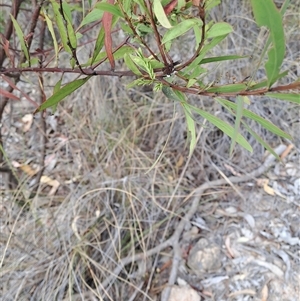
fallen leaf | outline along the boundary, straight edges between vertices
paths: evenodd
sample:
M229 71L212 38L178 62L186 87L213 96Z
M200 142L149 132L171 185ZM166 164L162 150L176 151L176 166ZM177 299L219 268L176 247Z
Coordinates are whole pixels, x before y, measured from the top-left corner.
M30 167L30 166L26 164L23 164L19 166L20 169L29 176L32 177L36 174L38 173L38 169L35 170Z
M268 194L274 196L275 194L275 193L274 189L269 186L268 187L269 180L266 180L263 186L264 191Z
M236 257L234 255L234 253L231 247L230 237L228 235L225 240L225 245L228 252L231 258L232 258Z
M184 159L182 155L181 154L177 162L176 163L176 167L179 168L183 165L184 161Z
M28 132L30 129L33 122L33 114L27 114L22 117L23 127L23 132Z
M283 152L280 157L282 160L287 156L294 147L294 146L293 144L289 144L285 150Z
M60 185L59 181L55 180L52 179L47 176L42 176L40 182L46 184L50 186L52 186L52 188L48 194L48 196L54 195L55 194L57 190Z
M227 296L230 297L235 297L239 295L255 296L256 294L256 292L254 290L250 289L246 289L238 291L232 293Z
M265 284L263 288L262 287L261 296L261 301L267 301L268 299L268 288L266 284Z
M228 170L235 176L241 176L241 174L236 171L235 170L234 168L229 165L225 164L224 163L224 167Z

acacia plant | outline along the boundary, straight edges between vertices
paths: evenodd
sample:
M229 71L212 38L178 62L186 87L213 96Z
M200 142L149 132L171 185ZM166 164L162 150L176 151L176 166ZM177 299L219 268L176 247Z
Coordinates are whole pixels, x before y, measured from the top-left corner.
M278 8L272 0L250 0L255 21L258 27L264 26L268 32L264 48L261 52L260 64L264 65L265 79L252 74L238 82L220 85L215 81L211 82L207 80L210 70L205 67L207 63L244 59L244 56L234 55L209 57L209 52L233 32L233 27L225 22L214 22L209 17L212 9L220 4L220 0L89 0L85 1L57 0L37 0L31 1L35 6L31 5L32 13L30 23L24 25L18 18L21 4L28 1L14 0L11 4L11 11L7 18L6 27L1 35L0 68L1 78L9 84L8 90L0 87L2 98L0 110L0 117L9 98L19 99L13 92L22 74L31 72L39 75L39 82L41 93L40 104L27 97L36 107L34 113L42 112L50 107L56 107L59 102L82 86L94 76L133 77L130 87L142 85L153 85L155 91L161 91L171 100L180 103L184 111L190 140L190 153L196 145L196 135L194 114L199 114L232 138L231 151L236 142L251 152L251 146L239 132L241 125L270 151L274 154L271 147L247 125L247 119L252 119L268 130L280 136L291 139L289 135L264 118L246 109L250 96L260 97L265 96L299 104L300 79L284 84L278 84L278 80L284 79L289 71L281 69L285 55L285 37L282 18L291 1L285 0L282 6ZM235 124L231 125L206 111L189 103L188 94L208 96L221 105L235 117ZM194 45L189 55L180 61L173 60L181 49L174 49L173 44L179 41L187 34L193 37ZM43 87L43 75L50 72L59 74L52 96L46 99ZM79 55L79 50L83 45L92 49L88 58L85 62ZM44 38L46 30L52 37L52 48L46 50ZM77 79L68 81L67 73L78 74ZM85 39L91 31L99 33L90 40Z

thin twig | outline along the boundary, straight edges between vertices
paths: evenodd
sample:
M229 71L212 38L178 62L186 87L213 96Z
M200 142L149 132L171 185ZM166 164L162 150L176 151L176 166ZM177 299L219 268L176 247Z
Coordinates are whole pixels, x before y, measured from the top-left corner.
M36 185L34 189L32 190L30 198L34 197L38 190L40 185L40 181L44 171L44 164L46 153L46 144L47 140L46 131L46 122L44 114L44 112L41 112L40 121L39 127L41 135L41 150L39 154L40 157L39 162L40 169L36 176ZM44 85L43 74L39 73L38 75L39 79L39 99L40 99L39 103L42 104L46 99L46 97L44 91ZM44 41L46 26L46 22L42 21L40 37L39 42L39 48L43 52L44 45ZM42 67L43 63L43 56L42 52L39 56L39 66Z
M118 1L119 8L121 9L124 16L125 20L132 31L136 39L138 39L144 46L154 58L158 61L160 61L158 57L150 47L140 35L139 36L136 30L136 26L131 22L131 18L127 15L123 8L122 2L120 1Z
M151 4L149 0L145 0L147 1L144 1L150 13L150 22L154 31L156 42L160 52L162 58L164 63L165 67L169 66L169 63L165 54L165 50L163 44L162 46L160 35L157 28L154 18L154 15L152 7L152 2ZM170 63L172 64L173 62L171 61Z
M205 7L203 6L201 6L201 0L198 7L199 16L202 21L203 25L202 23L201 33L202 32L201 40L198 46L196 51L192 57L186 62L182 64L175 68L176 71L179 71L186 67L194 61L200 53L205 41L205 27L206 23L205 18Z

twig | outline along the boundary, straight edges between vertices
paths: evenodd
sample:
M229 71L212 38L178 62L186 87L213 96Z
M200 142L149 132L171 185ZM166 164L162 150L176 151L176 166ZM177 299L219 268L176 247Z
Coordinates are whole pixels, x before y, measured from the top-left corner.
M154 58L158 61L160 61L158 57L152 50L150 47L140 35L139 36L136 30L136 26L131 22L131 18L128 16L124 10L122 3L122 1L118 1L118 4L120 8L121 9L125 19L128 25L132 31L136 39L140 40L140 41Z
M176 71L179 71L186 67L194 61L200 53L205 41L205 27L206 23L205 18L205 8L202 4L200 0L198 8L198 12L199 16L202 21L202 25L201 32L202 33L201 40L198 46L196 51L192 57L186 62L176 67Z
M100 286L105 289L113 283L114 279L118 277L119 273L125 268L125 266L135 261L144 260L148 257L156 254L160 252L168 247L172 246L174 250L174 258L170 274L169 281L169 285L172 285L176 279L179 263L181 258L179 250L179 240L182 233L186 225L198 210L200 201L203 194L206 190L218 187L224 185L228 184L227 180L221 179L210 182L204 184L197 188L187 196L184 202L193 197L190 208L186 214L181 220L175 231L171 237L156 247L151 249L146 252L137 254L123 258L118 265ZM276 159L273 155L269 155L266 159L264 163L257 169L247 175L239 177L235 176L227 178L229 181L236 184L244 182L255 179L268 170L272 165ZM279 156L284 150L279 148L274 150ZM161 301L167 301L167 299Z
M46 123L45 118L43 112L41 112L40 121L40 126L41 140L41 145L42 147L40 153L39 166L41 167L39 171L36 176L36 185L34 189L32 190L30 198L34 197L38 190L40 185L40 181L44 171L44 164L46 153L46 144L47 140L46 133ZM44 85L43 74L39 73L38 75L39 79L39 94L40 104L42 104L46 99L46 97L44 91ZM40 37L39 42L39 48L43 53L44 45L44 41L46 26L46 22L42 21ZM42 67L43 63L43 56L42 52L39 56L39 66Z
M155 23L154 17L154 13L152 7L152 2L151 4L149 0L145 0L147 1L144 1L150 13L150 22L154 31L155 36L157 45L159 49L160 53L164 63L165 67L169 66L169 63L165 54L165 47L162 45L160 35L158 31L157 27ZM172 60L170 63L173 64Z

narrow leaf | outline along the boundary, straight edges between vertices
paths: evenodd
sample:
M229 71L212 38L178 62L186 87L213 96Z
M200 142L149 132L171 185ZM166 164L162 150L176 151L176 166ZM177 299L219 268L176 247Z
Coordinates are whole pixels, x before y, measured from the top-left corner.
M300 104L300 96L299 94L291 93L266 93L266 97L267 96L278 99L283 100L284 100L298 104Z
M87 77L83 79L75 80L74 81L67 84L55 93L48 99L39 106L34 112L34 114L41 111L53 106L57 105L60 101L86 83L90 78L90 76Z
M206 34L206 38L210 38L222 36L227 35L233 31L233 30L232 26L227 23L223 22L219 22L219 23L214 24L208 31Z
M18 100L20 100L20 98L9 92L5 90L0 88L0 95L1 95L9 99Z
M72 52L68 44L68 38L66 29L64 25L64 21L60 11L60 5L54 0L50 0L54 12L56 24L58 28L62 43L65 50L66 51L70 54L72 55Z
M142 75L142 74L137 67L128 53L125 53L124 57L124 61L126 65L134 74L138 75Z
M55 65L57 65L58 61L58 54L59 50L58 49L58 45L55 34L52 22L51 20L46 13L46 12L43 8L43 12L46 22L47 26L52 38L55 52Z
M238 93L246 90L247 89L247 85L245 84L230 84L222 86L217 86L209 88L206 90L207 92L220 93Z
M182 102L182 98L179 97L171 87L167 86L164 85L162 88L162 92L164 93L166 97L173 101Z
M250 134L264 147L280 161L280 158L270 145L266 142L257 134L249 127L247 123L242 121L244 125Z
M268 81L266 80L264 81L263 81L248 87L248 90L252 90L259 89L265 87L267 87ZM279 80L279 79L284 77L288 74L288 70L278 74L277 77L274 78L275 81Z
M115 63L113 55L112 46L111 28L112 24L112 13L105 11L103 15L102 21L104 30L105 32L105 41L104 41L106 53L111 66L111 69L114 70L115 68ZM114 0L108 0L109 5L114 3Z
M250 56L243 56L233 55L230 55L226 56L221 56L217 57L205 58L202 60L200 64L204 64L209 63L223 61L231 60L235 60L240 59L247 58Z
M192 106L190 106L192 110L193 110L200 115L206 119L211 123L213 124L223 132L231 138L233 138L234 132L234 131L233 127L224 121L213 115L196 107ZM247 150L252 153L254 151L253 150L251 146L244 137L240 134L238 134L236 140L236 142L246 149Z
M240 126L240 125L243 114L244 100L242 96L237 96L237 110L235 118L235 122L234 133L233 135L231 144L230 149L230 156L232 155L233 151L236 141L239 132Z
M101 2L96 4L95 7L100 10L111 13L111 14L119 17L122 18L124 17L122 13L118 7L114 5L113 6L114 0L108 0L108 3Z
M226 38L226 35L222 36L213 38L208 44L207 44L203 47L198 57L186 68L185 67L185 72L188 72L194 68L199 65L204 58L208 51L209 51L218 44L224 39Z
M192 116L192 113L190 108L187 104L183 103L181 103L182 107L183 107L186 119L187 126L188 132L188 136L190 140L189 156L191 156L196 145L196 135L195 122Z
M268 81L268 87L272 86L276 80L275 79L279 73L284 58L285 52L285 42L283 26L281 13L279 11L272 0L263 0L265 1L257 0L251 0L253 10L256 21L259 26L266 26L270 31L270 35L272 43L272 46L268 53L268 60L265 65Z
M69 6L67 2L63 2L62 4L64 15L67 25L67 31L68 39L70 44L73 49L76 49L77 45L77 40L75 32L72 24L71 11Z
M30 56L29 53L28 48L25 42L24 35L17 21L13 16L14 15L10 15L15 29L18 37L19 38L21 47L28 62L30 60Z
M162 43L166 43L184 34L195 26L195 24L201 24L200 21L196 21L192 19L188 19L176 25L167 31L162 40Z
M220 4L221 2L221 0L208 0L210 1L206 1L205 4L205 8L206 12L207 12L213 8L214 7Z
M154 0L153 3L153 9L154 13L158 20L161 25L166 28L171 28L172 26L169 21L163 8L160 0Z
M104 45L104 41L105 33L103 28L102 26L97 37L94 49L93 54L91 61L91 64L92 66L96 59L96 58L100 52Z
M95 8L85 16L80 25L79 28L83 27L83 26L99 20L101 19L103 15L103 11L102 11L99 9Z
M246 117L251 119L257 122L263 126L264 128L277 135L288 139L292 139L292 137L280 129L272 123L269 121L250 111L246 109L243 110L243 115ZM218 101L223 105L226 107L232 108L232 109L236 111L238 109L237 108L236 104L225 99L219 98L214 98Z
M29 95L24 92L23 89L18 88L14 82L8 77L4 75L1 76L10 86L11 87L15 90L19 91L22 96L24 97L32 104L36 107L39 105L34 101L34 100L29 97Z

